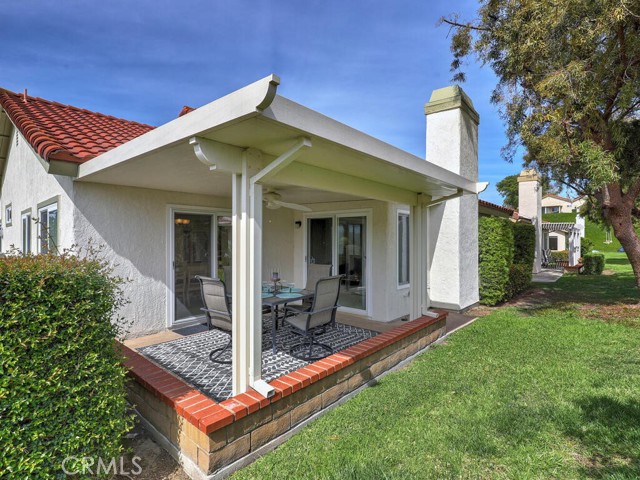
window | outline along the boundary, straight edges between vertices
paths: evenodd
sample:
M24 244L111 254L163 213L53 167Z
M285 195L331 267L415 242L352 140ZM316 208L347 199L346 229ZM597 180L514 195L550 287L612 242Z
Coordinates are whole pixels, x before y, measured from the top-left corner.
M547 207L543 207L543 213L560 213L560 207L558 206L551 206Z
M12 205L10 204L5 207L5 224L6 226L10 226L12 223Z
M22 253L27 254L31 252L31 225L32 221L30 212L22 213L21 221L22 225Z
M549 240L549 249L552 250L557 251L558 249L558 237L551 237L550 235Z
M39 237L40 253L58 253L58 230L57 207L57 202L39 209Z
M410 281L409 259L409 214L405 212L398 212L398 286L408 286Z

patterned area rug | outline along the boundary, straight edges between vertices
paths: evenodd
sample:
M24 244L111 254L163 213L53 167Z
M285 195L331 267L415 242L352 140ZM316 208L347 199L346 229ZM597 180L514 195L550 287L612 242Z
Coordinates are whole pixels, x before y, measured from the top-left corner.
M209 354L213 349L225 346L229 340L230 335L217 329L188 336L184 338L142 348L139 352L179 377L194 387L217 401L221 401L230 397L232 392L231 381L231 366L212 363L209 358ZM272 352L270 322L265 320L262 345L263 378L268 382L310 363L296 358L288 354L290 348L301 342L301 337L291 331L290 327L280 327L277 331L277 340L278 350L275 356ZM337 323L335 328L328 328L326 332L317 336L318 342L331 345L336 353L366 339L376 336L378 332L348 325ZM230 360L230 349L218 359Z

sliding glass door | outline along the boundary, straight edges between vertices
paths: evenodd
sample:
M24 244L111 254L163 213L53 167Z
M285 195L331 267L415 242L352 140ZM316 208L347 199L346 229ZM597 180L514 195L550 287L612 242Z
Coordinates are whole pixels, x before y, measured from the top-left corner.
M306 254L306 263L329 264L333 266L332 273L344 275L339 300L339 304L346 309L353 310L357 313L365 313L368 309L368 305L367 236L368 214L348 214L338 213L322 217L308 217L306 224L307 231L306 240L307 249Z
M171 242L170 253L172 272L170 281L172 286L171 313L170 318L172 323L183 323L203 317L201 309L202 305L199 282L195 279L196 275L211 277L222 277L224 267L231 265L231 217L210 212L186 209L171 209Z
M337 257L338 273L344 275L342 287L340 293L339 302L341 306L362 310L367 310L366 253L366 216L361 216L337 217L338 229Z

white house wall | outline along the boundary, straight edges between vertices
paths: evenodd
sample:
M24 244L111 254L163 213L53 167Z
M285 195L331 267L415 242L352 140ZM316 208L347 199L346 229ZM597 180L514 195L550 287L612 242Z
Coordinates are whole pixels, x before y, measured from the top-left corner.
M73 218L73 187L72 180L68 177L48 174L36 154L21 134L14 128L12 136L1 187L0 202L2 207L0 215L4 231L4 236L2 240L2 249L5 253L13 246L20 248L22 244L21 231L21 214L24 210L31 209L32 220L38 218L38 205L57 197L58 209L58 246L60 250L70 248L74 243L72 226ZM34 253L38 251L38 226L32 223L31 230L31 246ZM5 221L5 207L11 203L12 208L12 225L7 227Z
M262 247L263 251L262 274L263 280L269 280L273 268L277 268L281 278L285 281L290 282L296 282L299 286L302 280L296 281L296 276L294 270L294 213L292 209L281 208L274 210L263 208L263 238Z
M75 200L75 235L78 244L85 245L91 242L106 249L105 256L115 268L115 274L130 280L124 288L130 302L121 312L127 321L134 322L129 333L131 337L162 330L169 326L167 315L167 250L167 210L169 205L205 207L215 210L230 210L230 199L211 196L99 184L77 182Z

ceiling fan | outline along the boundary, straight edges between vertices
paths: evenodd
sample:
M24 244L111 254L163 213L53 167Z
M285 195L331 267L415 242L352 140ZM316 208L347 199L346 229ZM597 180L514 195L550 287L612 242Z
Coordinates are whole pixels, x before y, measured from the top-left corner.
M267 208L272 209L277 209L281 207L287 208L300 211L307 212L311 212L312 210L305 206L298 204L285 202L281 201L281 195L274 191L268 191L263 194L263 200Z

